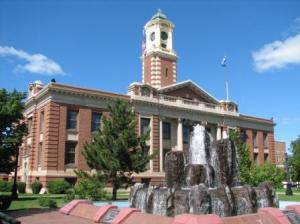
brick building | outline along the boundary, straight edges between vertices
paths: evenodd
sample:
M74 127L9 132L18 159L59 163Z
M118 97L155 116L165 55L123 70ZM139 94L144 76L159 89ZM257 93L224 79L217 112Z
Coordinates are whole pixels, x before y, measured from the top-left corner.
M129 85L127 94L117 94L98 90L88 89L51 82L44 86L41 82L30 83L28 96L24 113L29 129L29 133L22 147L20 158L20 169L19 173L20 179L28 183L38 179L45 184L49 180L55 178L64 178L73 183L76 179L74 168L88 169L81 152L86 141L90 141L97 129L101 127L101 117L107 115L107 104L118 98L131 102L138 120L137 130L139 133L150 129L149 152L158 151L156 158L149 162L149 170L143 173L135 175L136 181L142 181L144 177L150 179L153 184L161 183L164 178L164 155L171 150L188 150L192 126L196 123L203 123L215 139L228 138L228 129L239 128L247 137L247 142L251 151L251 158L254 163L262 164L268 161L275 164L274 131L274 124L272 119L264 119L240 114L236 103L226 100L218 100L191 80L177 82L177 74L176 67L177 55L173 48L173 33L174 25L159 10L144 27L145 34L144 49L142 57L143 79L141 83L135 82Z
M285 142L275 141L275 163L277 167L285 168L286 166L286 161L287 157L286 146Z

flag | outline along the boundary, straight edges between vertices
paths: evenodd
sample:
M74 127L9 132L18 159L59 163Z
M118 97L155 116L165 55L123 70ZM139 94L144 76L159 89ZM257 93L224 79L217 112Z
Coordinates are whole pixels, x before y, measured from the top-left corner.
M228 66L227 65L227 63L226 56L224 56L221 62L221 66L224 67Z
M146 38L145 29L143 29L143 34L142 49L142 55L145 56L146 54Z

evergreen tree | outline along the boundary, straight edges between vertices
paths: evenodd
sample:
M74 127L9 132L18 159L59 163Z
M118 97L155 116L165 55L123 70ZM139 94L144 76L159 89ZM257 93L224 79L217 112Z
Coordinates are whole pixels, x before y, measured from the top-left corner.
M0 165L0 173L4 173L8 174L13 171L15 171L14 183L12 191L12 194L15 198L17 195L17 184L16 186L17 169L19 153L19 148L22 142L23 137L27 131L25 123L23 121L23 116L22 112L24 108L23 100L25 97L25 93L18 92L15 90L12 92L8 92L4 89L0 89Z
M290 156L289 160L289 164L291 173L291 177L293 181L297 182L300 181L300 135L296 140L292 141L291 146L292 155Z
M96 170L98 173L103 175L107 181L111 183L113 189L112 194L112 200L116 200L117 190L122 186L130 184L133 172L137 173L145 171L147 168L147 164L152 157L147 150L146 140L148 139L149 133L138 136L136 132L136 127L137 123L135 117L135 115L130 106L127 102L120 100L116 100L113 104L108 106L109 114L109 118L103 117L102 121L103 127L98 132L94 138L93 141L85 145L83 154L89 167Z

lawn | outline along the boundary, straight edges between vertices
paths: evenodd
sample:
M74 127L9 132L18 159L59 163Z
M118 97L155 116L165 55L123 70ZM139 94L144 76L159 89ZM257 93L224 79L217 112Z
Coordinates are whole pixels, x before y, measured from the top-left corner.
M288 195L282 194L276 194L278 195L278 199L282 201L291 201L300 202L300 195L286 196Z
M37 194L28 193L24 194L19 194L19 198L16 200L12 201L12 202L8 210L17 210L24 209L39 208L43 208L48 209L40 206L38 202L38 198L41 197L49 197L53 199L57 202L57 207L59 208L63 206L69 202L64 202L64 198L65 194L41 194L43 195ZM117 198L120 200L124 200L128 199L129 193L128 191L120 190L119 190L117 194ZM107 200L109 200L112 196L110 192L109 191L106 195ZM1 194L5 194L9 196L10 192L1 192Z

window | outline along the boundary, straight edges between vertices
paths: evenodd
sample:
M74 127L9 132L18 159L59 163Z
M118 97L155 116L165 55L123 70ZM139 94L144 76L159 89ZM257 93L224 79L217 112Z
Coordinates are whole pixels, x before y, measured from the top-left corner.
M168 68L166 68L165 71L165 77L168 77Z
M170 149L165 149L164 147L163 152L163 169L165 172L165 157L167 153L168 152L172 150Z
M264 153L264 161L265 163L269 161L269 154L268 153Z
M68 110L67 113L67 129L77 129L77 119L78 111L76 110Z
M263 136L263 142L264 148L268 148L268 138L267 133L264 133Z
M253 160L254 164L256 164L257 166L258 162L258 153L254 153L253 156Z
M140 129L141 134L146 134L150 129L150 118L141 118Z
M151 93L150 89L146 87L142 87L141 91L141 95L144 96L150 97Z
M184 144L188 144L190 139L190 127L186 125L183 125L183 142Z
M256 148L258 147L257 140L257 132L253 132L253 147Z
M38 148L38 166L41 166L42 154L43 143L41 143L43 142L39 143Z
M77 143L75 142L66 142L65 151L65 165L75 165L75 157L76 147Z
M145 156L149 155L150 150L150 146L145 146L144 150L144 154ZM146 169L149 170L150 168L150 161L149 161L146 166Z
M246 142L247 138L247 134L245 130L241 130L240 133L240 139L244 144Z
M40 130L39 130L42 134L44 127L44 112L43 110L40 114L40 122L39 126Z
M163 122L163 139L166 140L170 140L171 138L171 124L168 122Z
M100 129L101 121L101 115L102 117L101 113L96 112L92 112L91 128L91 131L94 132L99 130Z

